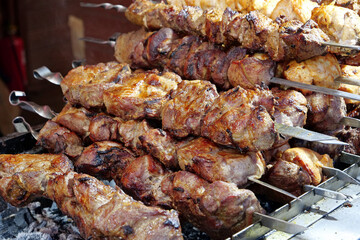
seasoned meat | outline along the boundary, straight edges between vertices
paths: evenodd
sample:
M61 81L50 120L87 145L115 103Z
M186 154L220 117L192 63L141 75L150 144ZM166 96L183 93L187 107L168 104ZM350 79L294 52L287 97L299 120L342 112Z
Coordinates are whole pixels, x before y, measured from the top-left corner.
M118 125L118 130L120 138L119 141L123 143L125 147L126 147L130 149L137 155L135 156L140 156L145 154L142 144L139 138L141 136L145 134L151 130L152 128L148 123L147 121L143 120L141 121L131 120L122 123Z
M271 13L270 17L274 20L278 17L282 15L286 16L289 19L294 20L298 20L302 22L306 22L307 21L311 18L313 8L320 6L318 4L310 0L280 0L277 4L276 6Z
M94 142L109 140L115 141L119 139L118 127L120 126L117 126L123 122L118 118L113 118L108 115L100 113L101 114L99 114L92 118L89 127L90 136L89 134L90 139Z
M37 144L47 149L53 153L63 153L72 158L75 158L79 156L83 150L83 143L81 139L77 135L66 128L62 127L53 121L49 120L40 131L39 136L38 134Z
M64 156L34 155L0 155L0 193L2 197L12 204L17 205L22 205L33 196L43 196L55 201L60 210L65 214L72 218L78 227L81 234L85 239L154 239L183 239L181 232L181 228L177 213L174 209L170 211L152 207L148 207L125 194L118 188L111 188L95 178L85 174L81 174L71 171L71 166L68 160Z
M129 164L121 178L117 179L118 184L122 183L121 184L126 192L148 205L156 206L160 206L166 208L173 208L173 204L171 198L161 190L161 183L165 177L171 173L163 167L160 163L156 161L149 155L145 155L136 159Z
M161 129L151 129L142 135L138 137L141 142L145 151L149 154L157 159L166 167L170 169L179 169L177 157L177 148L180 143L169 135L167 132Z
M6 202L18 207L26 205L38 197L46 194L46 185L49 180L73 170L72 162L64 155L46 154L37 154L8 155L4 154L0 156L0 194Z
M271 90L276 100L275 111L273 115L272 115L275 120L275 122L283 124L288 126L299 127L303 127L306 122L308 109L307 106L307 101L305 97L300 92L293 90L281 90L278 88L273 88ZM274 147L278 147L286 143L291 137L279 135L275 143L274 142Z
M303 192L303 186L308 184L312 184L312 180L308 172L299 165L294 163L279 159L275 163L269 170L265 181L272 185L282 189L291 193L297 196L301 195Z
M93 116L97 114L92 112L91 112L86 109L82 107L78 108L74 107L69 104L67 104L58 115L54 118L51 120L65 127L74 132L83 138L86 138L89 134L89 127L92 115Z
M246 89L252 89L257 86L266 85L270 85L270 80L274 75L275 66L275 62L269 59L268 55L264 54L257 53L252 56L248 56L241 60L232 61L228 69L228 78L231 86L238 86L242 87Z
M170 196L176 209L192 223L197 227L205 232L214 239L223 239L229 237L243 228L252 223L253 212L264 212L255 196L250 190L244 189L238 189L235 184L228 183L220 181L209 183L194 174L184 171L180 171L171 174L164 179L162 183L162 188L163 192Z
M333 130L341 128L340 121L342 118L346 116L346 105L344 99L339 97L317 93L312 94L307 96L308 108L308 113L307 126L310 128L321 132Z
M360 16L355 12L353 10L337 6L331 5L322 5L319 7L314 9L312 13L312 18L319 26L329 37L331 41L334 41L346 45L355 45L359 44L360 36Z
M299 25L295 31L283 31L287 27L283 23L287 21L274 21L258 11L254 11L244 14L234 11L229 8L224 9L213 9L203 10L197 7L180 7L163 3L154 3L150 1L139 0L130 5L125 15L133 23L144 26L149 29L158 29L166 27L188 34L194 34L199 35L219 44L227 44L235 42L241 47L257 51L264 50L268 53L273 60L279 61L286 58L291 59L304 60L325 53L326 47L321 44L322 41L328 41L329 39L316 25L310 22L303 24L298 20L290 21L288 25ZM270 9L274 8L275 3L272 2L267 9L263 3L264 13L269 13ZM311 9L308 4L304 4L301 9ZM296 31L301 28L303 31ZM284 7L279 5L279 8Z
M122 78L131 73L130 67L126 64L120 64L113 62L105 63L100 63L96 65L82 66L73 69L65 76L60 85L63 93L66 98L70 103L75 104L80 104L86 108L95 107L103 108L103 94L104 90L120 82Z
M260 152L241 154L237 150L217 146L209 140L204 138L197 138L184 145L177 151L177 155L181 169L194 173L210 182L222 181L234 183L239 187L243 187L247 184L249 176L254 176L259 179L265 172L265 163L261 153Z
M213 103L215 99L219 96L215 86L209 82L205 81L196 80L194 81L183 81L179 84L177 89L170 94L170 100L165 103L161 113L162 121L162 125L163 129L168 131L173 135L177 137L185 137L191 134L196 135L200 135L201 121L210 107Z
M77 171L89 174L93 176L98 176L110 180L114 178L121 178L123 172L126 166L135 159L134 155L131 151L126 148L121 144L115 142L109 141L105 141L101 142L96 142L85 148L80 157L73 163Z
M274 143L276 135L274 127L274 123L268 111L272 111L274 102L271 92L267 90L246 90L238 87L225 92L221 93L209 110L204 119L201 128L201 135L210 139L216 143L229 146L234 146L241 151L255 151L270 149Z
M356 79L360 81L360 66L341 65L342 76L356 80ZM338 90L346 91L347 92L360 95L360 86L350 85L341 83L339 88ZM348 99L344 99L346 104L359 104L360 102L355 100Z
M330 54L326 54L328 55L315 57L302 62L291 61L285 68L283 74L286 79L293 81L316 85L329 88L338 89L339 85L338 83L334 81L336 78L341 76L341 69L339 64L335 56ZM307 93L310 91L304 90L300 90L305 93Z
M114 86L108 89L104 93L104 102L108 113L118 116L125 120L141 119L146 117L155 118L160 118L160 109L167 99L167 94L172 90L176 89L178 84L181 80L176 74L167 72L162 74L155 72L147 72L133 75L125 79L123 84Z

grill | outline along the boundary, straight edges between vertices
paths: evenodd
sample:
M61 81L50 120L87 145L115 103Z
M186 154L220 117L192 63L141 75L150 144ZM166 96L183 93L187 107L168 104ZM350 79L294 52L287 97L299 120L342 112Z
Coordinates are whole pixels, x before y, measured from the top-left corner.
M358 225L360 206L360 185L341 180L335 176L322 183L318 186L344 194L348 198L339 200L329 198L325 198L316 194L316 189L311 190L302 195L299 199L296 199L285 205L280 206L267 199L262 196L259 196L264 207L268 211L270 216L308 227L306 231L297 235L288 234L284 232L275 230L264 226L258 221L234 235L232 239L340 239L360 239L360 229ZM55 203L46 199L40 199L25 208L16 208L0 200L0 239L82 239L77 228L71 219L63 215L58 209ZM41 153L43 149L35 146L35 141L30 133L15 133L0 139L1 148L0 153ZM182 226L185 239L192 239L205 240L210 239L207 235L201 232L186 221ZM360 168L356 162L343 170L351 176L360 179ZM34 128L40 129L41 125ZM346 162L346 157L341 161Z

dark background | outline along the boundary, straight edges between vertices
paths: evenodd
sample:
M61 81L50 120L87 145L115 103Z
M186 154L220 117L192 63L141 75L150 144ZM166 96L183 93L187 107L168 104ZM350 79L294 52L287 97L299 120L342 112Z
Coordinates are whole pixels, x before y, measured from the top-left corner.
M106 10L102 8L81 8L79 0L0 0L0 41L11 42L15 37L24 43L26 75L21 77L24 89L27 95L27 100L36 102L41 105L46 104L59 113L64 105L63 98L60 87L44 81L39 81L33 77L33 70L45 65L52 71L61 73L65 75L71 68L71 63L75 58L71 41L72 37L69 24L70 15L83 22L84 36L106 39L116 32L127 32L139 28L126 20L123 13L119 13L114 10ZM8 45L2 44L0 55L4 60L0 67L0 77L8 86L8 91L21 89L21 86L12 86L15 80L12 75L18 68L10 61L12 52ZM113 50L110 46L91 43L85 43L85 57L88 64L115 60L113 56ZM7 96L2 96L0 108L0 118L7 118L12 120L13 116L20 114L14 106L3 106ZM46 121L32 113L20 111L21 114L32 126ZM106 2L128 6L132 0L91 0L83 0L82 2L99 3ZM3 136L14 130L10 124L6 128L2 120L0 131ZM5 74L9 69L11 69L11 74Z

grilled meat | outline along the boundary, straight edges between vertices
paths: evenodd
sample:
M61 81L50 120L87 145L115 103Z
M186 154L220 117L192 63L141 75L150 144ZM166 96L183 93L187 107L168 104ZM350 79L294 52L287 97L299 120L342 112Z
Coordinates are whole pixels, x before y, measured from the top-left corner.
M222 181L234 183L239 187L244 187L248 182L248 176L254 176L259 178L265 173L265 163L261 153L260 152L241 154L235 150L218 146L209 140L204 138L198 138L189 142L177 150L177 156L181 169L194 173L210 182Z
M241 151L255 151L268 149L272 147L275 141L276 135L274 124L270 114L273 110L274 102L271 92L267 90L246 90L238 87L222 93L215 101L204 118L201 128L201 135L210 139L216 143L228 146L234 146Z
M271 184L278 187L286 190L294 194L299 195L303 192L302 188L304 184L308 184L317 185L323 180L322 169L321 171L322 166L333 167L333 162L331 158L327 154L321 155L316 152L306 148L298 148L291 148L286 150L277 158L275 163L270 169L266 179Z
M204 117L216 98L219 96L215 86L209 82L197 80L195 81L182 81L176 90L171 92L170 96L170 100L165 103L161 113L162 121L162 128L168 131L173 135L177 137L185 137L191 134L198 136L200 135L201 122Z
M70 157L75 158L79 156L83 150L83 141L73 132L65 128L50 120L49 120L40 131L37 141L37 144L49 150L53 153L64 153Z
M359 14L360 14L360 4L358 0L334 0L336 1L330 0L322 0L321 3L322 4L329 5L333 3L336 6L338 6L346 8L353 10Z
M96 142L85 148L79 158L75 160L74 165L77 170L94 176L98 176L106 179L121 178L123 172L127 165L135 159L134 153L123 146L122 144L110 141L104 141L100 142Z
M100 113L89 119L90 120L89 129L89 136L92 141L95 142L110 140L114 141L119 139L120 138L118 130L119 124L121 124L122 120L118 118L111 117L108 115Z
M130 163L129 167L126 168L126 172L123 176L121 182L125 189L144 201L149 204L156 204L162 206L173 207L179 211L181 215L194 224L194 225L214 238L226 238L251 223L253 212L263 212L256 197L251 191L243 189L239 189L233 184L220 181L216 181L211 184L192 173L182 171L173 173L166 170L157 162L149 156L143 156Z
M142 73L131 76L125 79L123 84L112 87L108 89L104 92L104 102L108 113L118 116L125 120L141 119L146 117L149 118L160 118L160 111L162 106L167 100L167 95L171 90L175 90L177 88L177 84L182 80L175 73L166 72L160 75L158 72L148 72L146 73Z
M235 42L239 43L241 47L254 50L265 50L273 60L279 61L285 58L301 60L322 54L326 51L326 47L319 42L324 41L328 41L328 37L318 28L316 24L312 24L311 21L304 24L296 21L290 21L285 24L282 22L275 22L261 13L254 11L247 14L242 14L238 12L228 9L224 11L213 9L206 11L196 7L190 7L181 8L163 3L153 3L150 1L140 0L134 2L128 9L125 16L132 22L139 25L145 26L150 29L159 29L163 27L169 27L175 30L191 34L195 34L206 37L211 41L221 44L226 43Z
M287 64L283 73L284 77L289 80L300 82L308 84L312 84L320 86L329 88L338 89L339 84L334 81L336 78L341 76L341 69L339 64L335 56L331 54L328 54L324 56L318 56L308 60L301 62L292 61ZM304 90L300 90L307 94L310 91Z
M345 102L343 98L317 93L313 93L310 95L306 96L309 111L308 112L307 126L312 129L322 132L334 130L343 128L341 127L340 120L346 116L346 106Z
M341 68L342 76L345 77L355 79L360 79L360 66L342 65L341 64ZM338 89L344 91L360 95L360 86L351 85L345 84L342 83ZM359 104L360 102L355 100L348 99L344 99L346 104Z
M86 66L81 66L71 70L64 78L60 84L62 91L64 95L68 101L74 104L80 104L87 108L93 107L97 107L101 108L104 104L103 99L103 91L116 84L120 82L123 77L131 73L129 66L125 64L120 64L113 62L105 63L100 63L96 65Z
M76 173L72 171L70 162L64 156L38 155L1 155L0 158L0 195L10 203L17 206L22 205L31 199L32 196L44 196L56 202L60 210L65 214L73 218L77 225L83 238L102 239L106 238L113 239L182 239L181 229L178 217L177 212L173 210L169 211L153 207L148 207L126 195L120 189L107 186L95 178L88 175Z

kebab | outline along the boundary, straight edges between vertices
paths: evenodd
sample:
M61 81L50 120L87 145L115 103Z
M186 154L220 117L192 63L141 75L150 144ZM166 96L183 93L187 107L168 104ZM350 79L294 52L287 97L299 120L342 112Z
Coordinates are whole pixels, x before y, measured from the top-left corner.
M177 213L174 209L169 211L158 208L146 206L142 203L134 200L125 194L120 189L107 186L97 179L85 174L80 174L73 172L71 163L68 158L62 155L36 154L24 154L22 155L0 155L0 194L6 201L15 206L23 206L32 201L37 197L46 197L56 202L60 210L74 219L80 231L81 235L85 238L102 239L106 237L116 239L157 239L164 237L171 239L182 239L181 229Z

